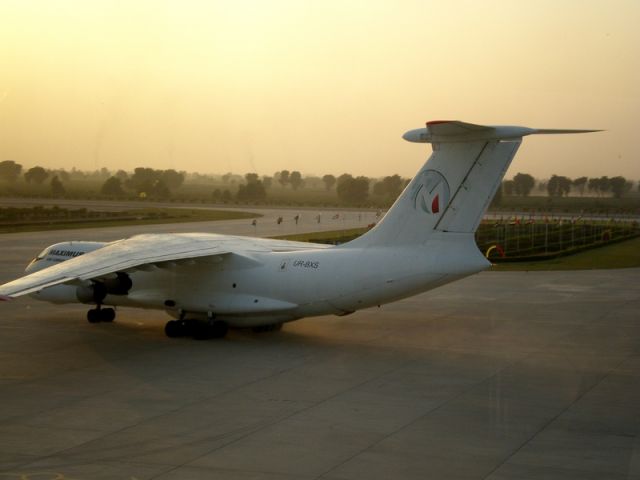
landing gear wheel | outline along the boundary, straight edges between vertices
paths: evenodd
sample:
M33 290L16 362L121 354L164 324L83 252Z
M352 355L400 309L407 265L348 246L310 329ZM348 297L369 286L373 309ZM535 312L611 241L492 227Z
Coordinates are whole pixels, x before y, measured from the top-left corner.
M176 338L194 335L197 329L199 322L195 320L185 319L180 320L171 320L165 324L165 333L168 337L172 338Z
M99 323L101 320L101 312L99 309L95 308L96 309L90 309L87 313L87 319L89 323Z
M105 308L100 310L100 317L102 322L105 322L109 323L114 321L116 314L114 309L112 308Z
M180 337L184 335L183 330L182 322L175 320L171 320L166 323L164 331L168 338L176 338Z
M227 335L228 329L228 323L221 321L209 321L207 322L196 322L194 325L193 334L193 338L197 340L203 340L215 338L222 338Z
M223 321L214 321L212 325L211 326L212 334L212 338L221 338L225 337L227 333L229 328L227 323Z

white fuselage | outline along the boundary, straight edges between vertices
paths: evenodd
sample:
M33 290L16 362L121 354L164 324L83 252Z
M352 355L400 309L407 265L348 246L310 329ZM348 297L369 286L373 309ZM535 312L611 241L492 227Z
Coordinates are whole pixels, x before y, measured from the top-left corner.
M435 234L424 245L350 248L348 244L340 247L308 246L304 249L296 249L297 243L292 243L292 249L280 252L252 250L250 242L244 246L242 256L215 257L210 261L176 263L130 272L132 287L127 295L107 295L102 304L166 310L171 316L178 317L183 311L193 317L214 316L236 328L290 321L304 317L331 314L343 315L365 308L395 301L477 272L487 267L488 263L479 253L471 234L439 235ZM56 303L78 302L78 285L65 284L51 287L34 294L35 298ZM53 261L46 256L30 265L29 270L36 271ZM212 241L229 238L211 234ZM243 238L233 237L234 244L243 243ZM54 252L64 251L64 246Z

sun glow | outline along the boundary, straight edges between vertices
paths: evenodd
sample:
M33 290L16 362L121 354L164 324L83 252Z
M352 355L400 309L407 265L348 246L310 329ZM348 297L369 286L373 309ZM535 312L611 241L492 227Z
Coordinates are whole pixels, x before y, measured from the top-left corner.
M412 175L426 153L398 139L403 132L433 118L450 118L486 124L514 123L537 127L606 128L609 134L556 142L531 142L522 150L518 168L536 175L565 174L640 176L632 130L640 119L640 67L638 22L640 3L620 0L605 10L596 2L539 2L534 6L509 2L380 2L215 1L209 2L86 2L60 1L6 1L0 4L0 59L4 69L0 81L0 156L28 165L124 168L140 165L210 172L267 173L286 168L312 173L393 174Z

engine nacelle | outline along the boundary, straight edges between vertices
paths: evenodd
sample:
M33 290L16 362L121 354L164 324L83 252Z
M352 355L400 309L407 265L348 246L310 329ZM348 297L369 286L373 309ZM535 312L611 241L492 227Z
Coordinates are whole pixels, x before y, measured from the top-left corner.
M85 303L91 303L100 304L105 299L107 295L127 295L132 286L132 281L128 274L122 272L118 272L114 275L100 280L92 280L91 283L77 287L76 294L78 301Z
M109 295L127 295L132 286L131 278L125 272L119 272L97 280L93 280L81 286L69 285L57 285L43 290L34 294L35 298L56 303L73 303L77 301L90 304L100 304ZM103 247L108 244L104 242L78 241L71 241L54 244L46 248L35 258L30 262L25 271L31 273L47 268L61 262L72 259Z

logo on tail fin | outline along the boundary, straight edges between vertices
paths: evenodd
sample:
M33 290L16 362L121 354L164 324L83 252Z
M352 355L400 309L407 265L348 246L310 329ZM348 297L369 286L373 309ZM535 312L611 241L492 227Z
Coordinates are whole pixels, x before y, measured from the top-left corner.
M414 204L414 208L422 210L427 213L434 214L441 213L447 207L450 197L450 191L448 183L445 178L441 173L434 170L425 170L420 173L415 184L413 194Z

